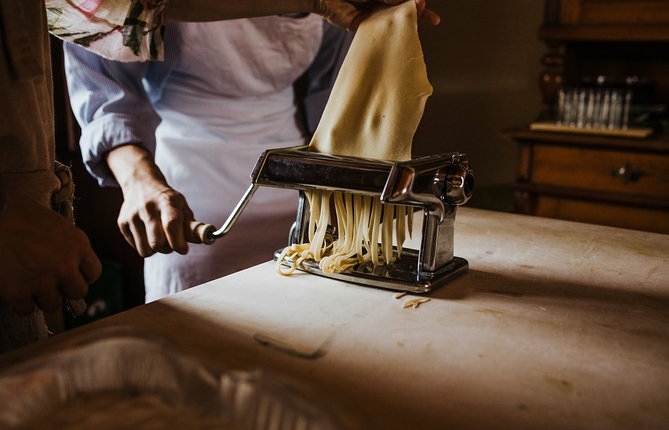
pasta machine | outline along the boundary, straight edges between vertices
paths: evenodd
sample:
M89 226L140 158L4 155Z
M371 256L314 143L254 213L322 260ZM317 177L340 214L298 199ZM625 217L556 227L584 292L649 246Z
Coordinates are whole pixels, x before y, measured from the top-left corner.
M465 155L457 152L416 158L402 162L389 162L359 158L335 156L308 151L306 145L288 148L267 150L260 157L251 175L252 183L222 227L216 231L210 225L205 234L205 242L212 242L229 231L259 186L265 186L296 189L299 193L296 221L290 231L288 245L307 242L308 206L305 190L345 191L378 197L384 203L412 206L422 211L422 234L419 249L403 248L401 256L392 264L377 266L363 263L339 273L323 274L316 261L304 261L300 270L359 284L415 293L428 292L468 269L468 261L454 255L454 225L457 206L466 203L471 196L474 184L474 176Z

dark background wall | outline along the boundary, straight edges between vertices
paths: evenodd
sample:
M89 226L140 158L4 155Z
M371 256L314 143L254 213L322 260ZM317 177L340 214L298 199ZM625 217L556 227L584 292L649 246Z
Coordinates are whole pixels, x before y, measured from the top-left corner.
M435 92L426 105L426 111L414 142L414 154L419 155L456 151L467 152L476 174L476 189L470 205L509 211L511 203L511 190L516 160L516 149L511 141L500 135L500 129L532 121L538 112L540 100L537 82L540 70L540 59L545 49L537 36L543 15L543 2L536 0L506 0L501 2L484 0L450 1L432 0L429 5L442 16L442 23L437 28L421 23L420 32L429 76Z

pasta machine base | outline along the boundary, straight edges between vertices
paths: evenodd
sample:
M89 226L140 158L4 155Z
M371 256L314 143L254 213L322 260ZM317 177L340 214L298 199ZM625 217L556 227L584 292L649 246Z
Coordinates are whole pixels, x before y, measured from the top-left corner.
M437 271L422 275L417 274L419 251L410 249L403 249L403 255L389 266L374 266L370 264L361 264L338 273L323 273L318 263L312 260L303 261L298 270L351 283L380 288L419 294L427 293L445 284L468 270L468 262L463 257L453 257L451 261ZM283 249L278 249L273 259L277 260ZM291 263L285 262L284 266L290 267Z

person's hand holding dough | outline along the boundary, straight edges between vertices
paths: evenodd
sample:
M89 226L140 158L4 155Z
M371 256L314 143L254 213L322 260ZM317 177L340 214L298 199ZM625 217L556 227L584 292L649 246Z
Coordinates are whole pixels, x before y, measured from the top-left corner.
M314 0L314 10L332 23L336 25L348 28L350 30L357 30L361 22L369 16L376 9L384 5L397 5L408 0L358 0L352 1L330 0ZM427 8L427 0L411 0L415 1L419 17L424 17L429 22L434 25L438 25L440 21L439 15L435 12Z

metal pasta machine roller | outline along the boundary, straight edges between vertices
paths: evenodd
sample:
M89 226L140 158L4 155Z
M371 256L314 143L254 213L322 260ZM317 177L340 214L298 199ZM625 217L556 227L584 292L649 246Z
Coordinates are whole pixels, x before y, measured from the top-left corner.
M443 284L450 279L468 269L466 259L454 256L454 225L457 206L466 203L473 193L474 177L466 156L460 152L421 157L403 162L389 162L359 158L335 156L308 151L306 146L288 148L267 150L260 157L251 175L252 183L223 226L219 230L207 232L207 241L210 242L226 234L239 216L259 186L297 189L299 193L296 221L289 235L289 245L307 242L308 206L305 191L310 190L342 191L375 196L385 203L411 206L422 210L422 234L419 249L403 248L401 257L390 265L374 266L370 263L362 264L339 273L323 274L317 262L307 261L302 263L300 270L359 284L415 293L425 293Z

